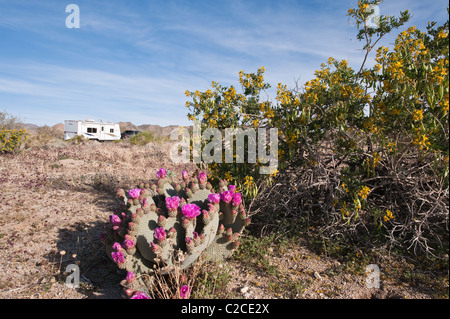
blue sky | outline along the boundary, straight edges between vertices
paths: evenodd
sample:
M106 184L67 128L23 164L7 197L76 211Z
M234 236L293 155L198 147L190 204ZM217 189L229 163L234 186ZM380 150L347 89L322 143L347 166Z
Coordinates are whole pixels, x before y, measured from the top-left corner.
M301 84L313 78L314 71L331 56L337 59L347 59L351 67L358 68L363 60L362 43L356 40L357 29L347 17L347 10L356 5L356 0L315 1L271 0L170 1L74 0L0 0L0 110L18 117L26 123L53 125L68 119L100 119L104 121L129 121L135 124L188 125L185 90L207 90L213 80L227 86L239 87L238 71L255 72L261 66L266 67L265 80L275 88L279 82L294 88L296 79ZM446 0L386 0L379 5L381 15L398 15L401 10L409 9L413 16L405 27L415 25L424 31L428 21L445 22L448 18ZM66 6L71 3L78 5L80 12L80 28L66 28ZM394 34L385 38L381 45L391 45L395 39ZM273 99L275 91L268 91Z

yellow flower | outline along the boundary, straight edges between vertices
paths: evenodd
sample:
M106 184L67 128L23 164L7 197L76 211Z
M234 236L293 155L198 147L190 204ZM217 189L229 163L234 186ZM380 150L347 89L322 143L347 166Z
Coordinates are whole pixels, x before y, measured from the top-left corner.
M390 152L394 152L396 149L395 144L394 144L390 142L387 144L387 147L389 151Z
M360 198L366 199L370 191L370 188L366 186L363 186L361 190L358 192L358 196L362 197Z
M393 213L388 209L387 208L385 215L383 216L383 220L386 222L390 220L390 219L394 219Z
M427 150L429 149L428 145L429 147L430 142L428 142L428 137L424 134L419 134L415 139L413 142L413 144L417 145L421 148L419 149L422 150L425 148Z
M375 152L371 155L373 155L373 164L375 165L379 163L381 159L380 155L376 152Z
M442 38L446 38L448 34L448 33L443 30L441 30L437 35L437 37L438 39Z
M423 110L417 110L413 112L413 117L414 121L421 121L423 118Z
M273 177L277 177L276 176L279 171L280 170L276 170L269 176Z
M226 179L224 180L231 181L232 180L232 176L230 172L226 172L224 178Z
M244 179L244 186L248 188L252 187L254 184L253 177L251 176L246 176Z
M190 96L190 92L187 90L186 89L185 94L188 98Z
M349 189L347 188L345 183L343 183L341 184L342 188L347 192L345 193L349 193Z
M266 118L270 118L274 117L274 111L271 109L270 109L265 112L265 116Z

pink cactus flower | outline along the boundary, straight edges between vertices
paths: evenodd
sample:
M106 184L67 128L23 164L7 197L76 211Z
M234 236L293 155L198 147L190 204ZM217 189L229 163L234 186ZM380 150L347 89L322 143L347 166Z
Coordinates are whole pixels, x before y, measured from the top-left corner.
M157 253L159 249L159 245L158 245L153 242L149 243L151 244L151 248L154 253Z
M134 281L136 278L135 274L133 272L129 271L128 273L127 271L126 280L129 283L135 282Z
M164 168L160 168L158 172L156 173L156 177L159 179L163 179L167 176L167 172Z
M234 193L233 196L232 205L235 206L239 206L242 202L241 194L239 193Z
M185 171L182 171L182 179L186 181L189 177L187 171L183 170Z
M122 245L123 248L126 249L130 249L134 248L136 244L135 243L133 240L129 239L125 239Z
M224 202L229 203L232 201L233 197L233 192L231 191L223 191L221 194L221 198Z
M182 212L185 217L189 219L192 219L198 216L201 212L200 207L195 204L185 204L182 208Z
M207 182L207 174L203 172L202 172L198 174L198 179L200 184L203 184Z
M211 203L216 204L220 203L221 196L219 195L221 194L216 193L212 193L208 195L208 199Z
M123 249L121 245L117 242L115 242L112 247L114 250L119 251L123 251Z
M141 191L141 189L137 188L135 189L131 189L129 192L129 196L134 199L135 199L139 198Z
M113 225L114 226L120 226L120 225L122 221L120 217L116 215L110 215L110 217L109 215L110 221Z
M125 262L124 255L121 251L117 252L112 252L111 255L112 258L116 264L120 265L124 263Z
M143 292L137 291L139 292L137 292L129 299L151 299L150 297Z
M186 299L189 298L190 293L191 291L190 287L187 285L183 285L180 289L180 296L182 299Z
M166 234L165 230L161 227L157 228L156 228L154 232L154 236L157 240L162 241L165 239L167 234Z
M172 197L167 197L165 198L166 204L167 209L170 211L176 210L178 207L180 202L180 198L178 196L174 196Z
M232 193L236 192L236 186L234 185L228 185L228 190L234 192Z

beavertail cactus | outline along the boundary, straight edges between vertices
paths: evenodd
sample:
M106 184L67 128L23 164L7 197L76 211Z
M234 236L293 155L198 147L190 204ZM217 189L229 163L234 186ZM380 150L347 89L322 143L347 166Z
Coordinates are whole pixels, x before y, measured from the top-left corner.
M185 269L196 261L201 253L208 260L220 260L230 257L233 251L239 244L239 237L245 226L250 223L243 206L241 196L233 185L229 185L224 181L220 181L220 189L216 192L208 181L206 173L200 173L195 177L189 177L186 171L183 171L181 181L177 182L168 178L166 170L160 169L157 173L157 182L152 184L148 183L140 183L137 187L126 192L122 189L118 189L117 194L121 201L120 208L110 217L110 221L102 238L108 254L119 267L128 271L129 275L128 284L136 275L152 273L155 267L161 268L164 272L169 272L176 264Z

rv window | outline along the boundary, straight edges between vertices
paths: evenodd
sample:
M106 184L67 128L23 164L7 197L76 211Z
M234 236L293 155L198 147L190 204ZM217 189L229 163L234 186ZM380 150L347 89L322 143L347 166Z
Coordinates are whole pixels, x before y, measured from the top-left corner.
M114 129L110 129L110 133L114 133Z
M88 127L87 130L88 133L97 133L97 128L94 128Z
M102 125L102 131L104 131L104 127Z

